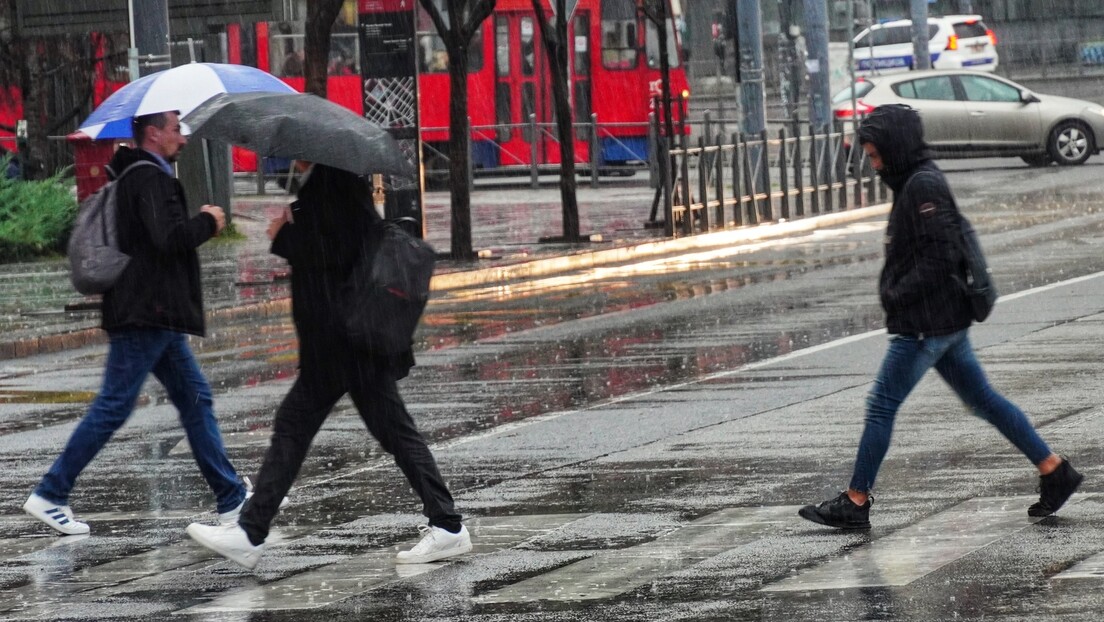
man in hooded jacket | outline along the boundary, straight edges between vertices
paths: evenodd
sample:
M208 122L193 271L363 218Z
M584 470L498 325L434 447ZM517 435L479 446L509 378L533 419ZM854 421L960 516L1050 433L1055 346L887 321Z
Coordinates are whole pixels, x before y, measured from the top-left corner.
M1040 474L1040 500L1027 508L1030 516L1047 516L1057 511L1084 479L1067 460L1051 452L1020 409L992 389L972 350L967 331L974 319L967 294L967 273L961 235L961 217L943 173L930 158L918 113L908 106L893 104L874 109L861 124L856 134L874 169L895 193L885 236L885 263L878 283L890 344L866 403L865 424L849 488L832 499L802 508L798 514L810 521L842 529L868 529L871 493L881 462L887 453L896 412L910 392L932 366L975 415L991 423L1036 466Z
M135 117L132 124L137 148L119 147L108 166L112 178L122 176L117 183L117 222L120 250L132 258L112 288L102 296L102 327L108 334L110 343L101 390L57 459L23 506L26 512L64 535L88 534L88 524L75 520L67 500L78 476L132 413L143 384L151 372L161 383L178 412L199 470L216 496L220 522L235 521L248 492L229 461L213 411L213 394L188 345L187 334L203 336L205 331L197 247L219 233L226 223L222 208L205 204L195 217L189 216L183 189L171 166L188 140L181 132L178 112L172 111Z

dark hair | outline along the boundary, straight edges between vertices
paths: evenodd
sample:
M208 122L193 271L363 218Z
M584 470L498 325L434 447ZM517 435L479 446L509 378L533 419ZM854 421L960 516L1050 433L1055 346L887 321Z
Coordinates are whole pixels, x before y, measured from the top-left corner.
M137 116L132 119L132 134L136 144L141 144L144 138L145 129L151 126L156 127L159 129L164 129L168 122L167 112L159 112L146 115Z

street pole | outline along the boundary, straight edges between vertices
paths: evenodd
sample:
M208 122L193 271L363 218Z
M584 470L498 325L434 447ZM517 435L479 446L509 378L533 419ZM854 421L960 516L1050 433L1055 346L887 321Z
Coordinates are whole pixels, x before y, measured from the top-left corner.
M170 67L171 63L169 44L170 37L168 0L129 0L130 36L130 48L128 56L130 64L131 81L142 77Z
M804 0L806 26L807 66L809 81L810 123L814 133L827 131L831 121L830 110L831 93L828 42L828 22L827 3L823 0Z
M743 132L749 141L755 141L747 154L751 162L762 162L766 145L759 139L765 135L766 127L765 84L764 86L762 23L760 0L735 0L738 18L738 44L734 64L738 67L736 75L741 82L740 96L743 114ZM758 178L750 185L751 194L769 192L769 172L766 166L758 166ZM760 222L768 218L769 205L759 203L755 222Z
M912 24L914 55L913 69L931 69L931 62L929 47L928 22L928 5L927 0L911 0L910 9L910 16Z
M855 71L855 52L854 39L855 29L854 2L848 0L847 7L847 24L846 35L848 43L848 67L851 114L852 123L857 127L857 101L855 89L856 78Z
M743 112L743 132L749 136L758 136L766 127L766 118L763 61L762 18L759 0L731 0L737 4L739 43L733 64L739 67L738 79L742 80L741 85L741 100Z

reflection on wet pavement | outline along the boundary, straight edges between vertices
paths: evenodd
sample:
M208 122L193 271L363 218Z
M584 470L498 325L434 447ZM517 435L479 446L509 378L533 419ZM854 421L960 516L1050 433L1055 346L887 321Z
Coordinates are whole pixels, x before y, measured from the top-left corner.
M1052 578L1056 580L1094 579L1095 580L1104 579L1104 551L1086 559L1061 572Z
M211 602L178 612L182 614L202 614L233 611L282 610L312 609L325 606L357 594L363 593L393 581L412 578L444 567L448 563L408 565L395 565L395 555L398 550L412 547L418 540L411 540L397 546L342 560L318 569L298 574L286 580L273 582L260 587L226 595ZM472 519L465 523L471 533L474 547L471 556L515 546L553 530L579 517L570 515L539 515Z
M1029 497L1009 497L1005 498L973 498L858 549L843 558L835 559L764 588L764 592L774 592L847 589L886 586L904 586L1001 538L1008 536L1042 520L1026 516L1026 508L1038 499Z
M791 521L797 507L733 508L707 515L652 541L625 549L604 549L586 559L488 593L477 597L477 603L495 603L543 601L581 601L614 597L727 550L738 547L779 529Z

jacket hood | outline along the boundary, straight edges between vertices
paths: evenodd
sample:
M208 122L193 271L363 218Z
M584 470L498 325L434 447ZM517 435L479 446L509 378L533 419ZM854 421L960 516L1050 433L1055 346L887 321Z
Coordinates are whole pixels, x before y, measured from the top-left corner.
M326 206L340 218L358 218L357 212L367 212L371 215L376 215L372 197L372 190L364 178L353 173L322 164L314 163L306 181L296 194L299 199L305 199L318 205Z
M932 158L923 136L923 129L919 115L916 110L906 105L892 104L878 107L863 120L857 131L858 140L862 144L870 143L876 147L882 159L883 166L879 174L897 192L915 168Z
M107 171L109 178L113 180L120 174L130 165L141 160L146 160L158 164L156 160L149 154L139 148L134 148L125 146L121 146L116 151L107 166ZM162 170L159 164L157 169Z

